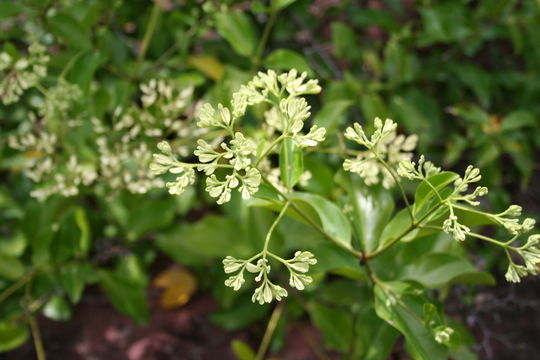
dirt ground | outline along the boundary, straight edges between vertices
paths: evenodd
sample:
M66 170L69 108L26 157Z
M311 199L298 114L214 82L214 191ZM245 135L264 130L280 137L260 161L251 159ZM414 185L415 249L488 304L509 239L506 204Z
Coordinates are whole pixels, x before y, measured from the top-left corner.
M151 319L148 325L140 327L111 307L106 298L97 288L89 288L80 304L74 310L74 318L68 322L55 322L41 317L39 321L43 339L49 360L170 360L235 359L230 346L232 339L241 339L256 349L259 340L256 335L264 330L264 324L258 324L256 329L249 329L238 332L228 332L211 323L207 316L218 307L217 302L205 293L195 295L188 304L178 309L170 310L163 309L154 300L151 306ZM519 285L510 285L501 281L497 287L482 289L467 306L461 301L448 301L447 312L465 323L473 330L478 342L476 349L480 359L493 360L511 359L516 360L529 360L537 358L540 350L540 279L536 278ZM336 358L330 354L320 354L321 349L313 349L313 339L320 343L321 335L307 321L289 324L284 350L274 356L280 359L300 360ZM0 357L6 360L27 360L35 358L34 348L30 342L17 350ZM407 359L397 347L391 359ZM456 288L454 295L456 299L464 295L465 288Z

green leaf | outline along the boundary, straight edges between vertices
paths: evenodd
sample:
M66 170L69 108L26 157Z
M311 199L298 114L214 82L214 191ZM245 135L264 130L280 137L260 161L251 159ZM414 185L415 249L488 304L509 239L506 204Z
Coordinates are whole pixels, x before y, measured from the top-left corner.
M80 299L86 283L91 275L92 270L90 266L85 263L76 263L69 266L62 267L59 273L60 282L65 292L66 292L72 303L77 303Z
M502 119L500 129L501 132L508 132L520 129L529 127L530 128L538 127L538 121L531 112L521 110L513 111Z
M231 342L231 347L233 352L237 358L239 360L254 360L256 355L255 356L255 352L251 349L251 347L241 340L236 339Z
M168 232L158 235L156 241L156 245L163 251L177 261L185 265L199 264L202 260L220 258L232 254L239 257L244 256L252 256L251 248L239 231L239 224L232 219L213 215L209 215L196 223L192 224L184 224Z
M27 327L22 324L17 324L5 322L0 322L0 352L6 352L16 348L24 344L27 340L29 336L29 332Z
M19 278L24 275L25 271L24 265L18 258L2 254L0 254L0 278L4 278L10 280L15 280Z
M83 93L88 94L91 82L94 76L94 74L99 67L105 60L105 56L99 51L91 50L84 53L84 54L77 58L68 74L67 78L70 82L75 84L79 86Z
M50 31L55 35L60 38L73 47L78 49L89 48L91 44L88 34L78 21L69 15L64 13L60 13L49 19L48 23L50 27Z
M277 49L271 53L265 58L264 63L265 67L270 68L268 69L285 70L296 69L301 73L305 71L310 78L315 74L303 56L291 50L285 49Z
M433 189L439 192L446 186L451 183L455 181L459 176L458 174L451 172L443 172L432 176L425 180L431 185L429 185L423 181L418 185L415 195L414 212L415 215L419 213L427 203L432 198L436 197L436 193Z
M426 287L431 288L436 288L457 283L464 284L478 284L495 285L495 280L491 274L477 270L465 257L451 253L428 253L405 267L401 273L401 279L408 279L417 281Z
M405 336L407 344L411 351L414 359L430 360L447 359L447 349L443 346L435 341L434 337L430 329L427 328L423 322L423 309L426 302L425 298L417 294L418 290L411 288L408 284L399 282L387 282L375 285L375 310L378 316L400 331Z
M287 137L283 141L281 145L279 158L280 174L281 179L286 188L290 189L294 187L299 180L303 170L303 153L301 148L297 146L292 138Z
M255 52L257 44L257 32L249 16L242 12L236 11L231 11L229 12L220 12L215 15L216 27L221 36L226 39L238 54L247 57L251 57Z
M312 209L311 212L317 214L317 218L313 220L322 226L326 233L330 235L340 242L349 247L351 243L351 226L343 211L336 205L324 197L314 194L299 192L294 192L290 197L295 203L301 205L303 203ZM291 210L292 212L296 212L295 210Z
M0 4L0 19L3 19L11 17L16 16L22 13L27 13L32 10L30 10L30 9L19 2L13 1L1 1Z
M343 59L348 60L355 60L360 58L362 54L361 48L358 45L358 38L354 31L347 25L343 23L339 22L334 22L331 24L332 40L333 50L336 56Z
M298 0L272 0L272 4L275 10L280 10L285 8L293 3L297 1Z
M70 306L62 296L55 295L46 303L43 309L43 315L53 320L58 321L66 321L70 319L72 312Z
M366 186L364 182L357 176L351 174L347 174L349 202L352 206L353 210L350 216L352 216L352 223L361 242L365 251L369 253L375 250L378 246L381 235L391 216L394 208L394 200L392 194L381 186Z
M235 303L231 309L221 309L211 314L210 317L211 321L216 324L229 331L233 331L241 329L254 322L263 318L267 315L271 307L265 306L261 306L252 302L250 297L243 297L240 302Z
M348 100L333 100L325 103L321 109L317 114L314 119L314 124L325 128L327 132L327 136L333 134L341 123L343 122L344 118L345 111L352 105L352 101Z
M138 262L133 262L134 256L123 259L116 271L100 270L98 272L99 283L107 295L113 306L123 313L131 317L139 325L146 323L149 317L149 311L146 298L147 279L144 271L137 266Z
M319 330L323 333L326 346L332 349L344 352L348 350L353 339L353 320L349 312L331 308L321 304L313 303L308 306L308 311L313 322Z
M326 241L318 242L318 243L310 249L318 260L316 264L312 266L311 270L314 274L316 273L331 272L355 280L367 281L368 279L364 268L360 267L359 260L333 243Z
M83 208L79 207L75 209L75 220L79 229L81 233L79 243L80 255L87 255L90 247L90 226L89 226L85 211Z

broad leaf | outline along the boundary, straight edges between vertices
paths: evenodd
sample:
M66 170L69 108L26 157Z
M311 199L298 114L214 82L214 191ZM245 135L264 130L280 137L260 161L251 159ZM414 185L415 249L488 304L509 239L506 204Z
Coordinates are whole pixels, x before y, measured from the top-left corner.
M346 246L350 246L351 242L351 226L344 213L339 207L329 200L321 196L313 194L300 192L294 192L291 196L291 198L295 204L304 205L303 208L307 206L311 208L318 218L312 219L321 225L325 232ZM296 212L294 209L290 211Z
M297 146L292 138L285 138L281 145L279 161L280 175L281 180L286 188L290 189L294 187L299 180L303 170L303 154L302 149Z
M405 283L393 282L389 282L382 285L378 284L375 287L375 308L377 315L397 329L405 336L408 346L412 352L413 358L429 360L447 359L447 348L435 341L432 331L423 323L423 309L426 302L424 298L417 294L418 289L412 289Z
M314 120L314 124L325 128L327 132L327 135L333 134L342 122L344 118L345 111L352 105L352 101L348 100L333 100L325 103L321 109L317 114Z
M23 324L16 324L5 322L0 322L0 352L6 352L16 348L20 346L26 342L29 336L29 332L27 327Z
M228 12L220 12L215 15L216 27L221 36L223 36L231 45L238 54L247 57L253 56L257 45L257 37L255 28L249 16L242 12L236 11L232 11Z
M495 279L488 273L479 271L465 258L459 255L450 253L429 253L419 258L414 262L403 269L401 279L408 279L417 281L426 287L431 288L435 288L456 283L469 284L480 284L495 285Z
M293 68L297 70L301 73L305 71L310 78L315 74L303 56L291 50L285 49L277 49L271 53L265 58L264 63L266 67L270 69L283 70L289 70Z
M321 304L313 303L308 306L308 311L313 322L324 335L324 341L327 347L336 350L344 352L348 350L353 339L353 320L349 313L345 311L328 307Z

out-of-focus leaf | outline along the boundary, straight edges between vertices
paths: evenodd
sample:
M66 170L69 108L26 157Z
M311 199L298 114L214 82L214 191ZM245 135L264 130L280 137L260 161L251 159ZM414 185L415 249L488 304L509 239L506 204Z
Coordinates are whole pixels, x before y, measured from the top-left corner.
M81 262L71 265L62 267L62 268L59 272L60 283L72 302L73 303L77 303L80 299L87 280L91 277L92 270L88 264Z
M223 36L231 45L238 54L247 57L251 57L254 53L257 46L257 32L249 16L242 12L238 11L232 11L228 12L220 12L215 15L216 27L221 36Z
M355 60L360 58L362 53L357 41L357 36L353 30L347 25L343 23L339 22L334 22L331 24L332 38L332 42L333 48L335 55L343 59L350 60Z
M329 136L335 132L339 125L343 122L344 118L344 114L347 109L352 105L352 101L348 100L333 100L325 103L321 109L316 115L314 120L314 124L323 127L327 130L327 136Z
M26 342L29 336L29 332L27 327L23 324L16 324L5 322L0 322L0 352L6 352L16 348L20 346Z
M255 356L255 352L251 349L251 347L241 340L236 339L231 342L231 347L234 353L238 360L254 360L256 355Z
M172 268L162 272L154 279L153 284L156 287L163 288L164 290L160 297L160 303L163 308L173 308L181 306L187 303L197 288L197 283L195 278L191 273L184 269L176 268Z
M222 64L215 57L206 55L193 55L187 60L192 66L206 75L212 79L217 81L222 78L224 72L224 68Z
M25 269L24 265L18 258L2 254L0 254L0 278L11 280L15 280L19 278L24 275Z
M43 315L53 320L58 321L66 321L70 319L72 312L70 307L66 300L61 296L55 295L46 303L43 309Z
M160 249L180 263L187 266L197 264L206 259L212 259L221 258L231 254L239 257L244 256L250 256L251 250L248 242L242 241L241 232L239 235L239 224L232 219L213 215L209 215L195 224L186 224L170 231L159 235L156 240L156 244Z
M276 10L280 10L285 8L293 3L297 1L298 0L273 0L271 1L273 6Z
M313 303L308 306L308 311L313 322L324 335L325 344L329 348L340 351L344 351L348 350L353 339L353 320L348 312L331 308L317 303Z
M136 322L141 325L147 322L149 315L149 311L147 303L146 291L148 282L146 273L141 267L140 263L133 254L123 259L115 271L103 270L98 270L99 283L116 309L129 316Z
M91 46L89 35L81 25L79 22L69 15L64 13L60 13L49 19L48 22L51 32L63 40L71 46L78 49L87 48Z
M315 74L303 56L294 51L286 49L277 49L271 53L265 58L264 63L267 68L272 69L287 71L291 69L296 69L301 73L305 71L310 78Z

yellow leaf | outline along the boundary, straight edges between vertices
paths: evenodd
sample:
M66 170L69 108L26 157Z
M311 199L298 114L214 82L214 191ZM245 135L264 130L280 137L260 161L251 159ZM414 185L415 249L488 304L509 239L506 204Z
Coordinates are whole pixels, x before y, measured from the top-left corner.
M223 65L215 58L211 56L202 55L198 56L191 56L188 61L191 65L209 77L216 81L220 79L223 75L224 69Z
M197 285L195 277L189 272L187 270L175 267L162 272L154 279L153 284L157 288L165 288L160 298L160 305L165 308L173 308L181 306L187 303L196 289Z

